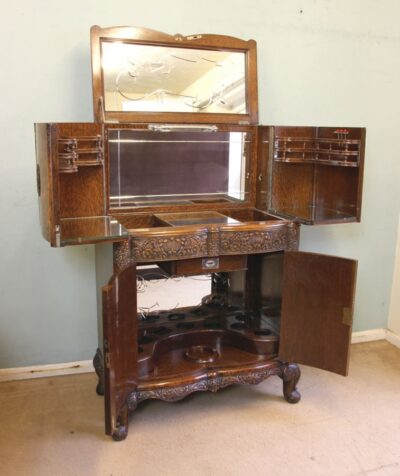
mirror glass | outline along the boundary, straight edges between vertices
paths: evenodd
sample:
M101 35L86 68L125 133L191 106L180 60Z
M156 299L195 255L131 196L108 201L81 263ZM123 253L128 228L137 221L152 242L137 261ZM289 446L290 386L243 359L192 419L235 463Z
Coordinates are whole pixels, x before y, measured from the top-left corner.
M147 206L173 205L178 204L186 205L214 203L221 204L247 200L249 175L248 170L249 133L217 131L213 132L195 131L175 131L167 132L125 129L109 129L109 172L110 204L112 208Z
M245 74L246 56L244 52L204 49L180 48L167 46L134 44L126 42L101 40L101 61L103 78L105 111L114 112L173 112L247 114L245 82Z

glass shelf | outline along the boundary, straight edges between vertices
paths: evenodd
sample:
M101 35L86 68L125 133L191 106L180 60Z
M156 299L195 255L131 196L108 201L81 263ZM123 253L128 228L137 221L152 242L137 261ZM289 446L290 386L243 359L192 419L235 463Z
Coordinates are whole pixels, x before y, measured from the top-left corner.
M118 241L126 238L129 234L125 227L116 220L108 216L101 216L99 217L88 217L64 219L60 219L60 243L62 246L67 245L94 243L100 241Z

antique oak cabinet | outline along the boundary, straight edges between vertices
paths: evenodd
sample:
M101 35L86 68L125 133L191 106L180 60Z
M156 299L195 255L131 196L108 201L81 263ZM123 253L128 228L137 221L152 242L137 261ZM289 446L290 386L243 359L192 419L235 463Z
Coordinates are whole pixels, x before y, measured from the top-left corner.
M176 401L196 391L215 391L233 384L256 384L273 375L282 378L284 398L291 404L301 399L296 387L300 374L297 362L346 375L347 371L357 263L353 260L298 251L300 225L349 223L360 221L365 133L363 128L258 126L256 42L218 35L172 36L140 27L91 28L94 123L36 123L37 177L42 235L55 247L95 243L99 317L99 346L93 362L99 378L97 393L105 396L105 431L117 441L127 436L129 414L145 399ZM210 292L191 306L137 306L138 289L155 279L174 283L175 277L209 277Z

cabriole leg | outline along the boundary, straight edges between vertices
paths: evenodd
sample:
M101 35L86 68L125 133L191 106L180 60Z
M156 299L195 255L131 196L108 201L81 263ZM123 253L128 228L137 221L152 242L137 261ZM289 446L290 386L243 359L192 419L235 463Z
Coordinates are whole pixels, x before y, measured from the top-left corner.
M99 380L98 381L98 385L97 383L96 390L97 394L103 396L104 394L104 375L103 360L103 356L101 350L98 348L95 355L93 359L93 364L94 368Z
M127 437L128 433L129 419L129 415L128 406L124 405L121 410L119 414L117 419L116 426L113 430L112 434L112 438L116 441L121 441L125 439Z
M281 368L281 377L283 381L283 392L285 400L289 403L296 403L300 400L301 396L296 387L301 375L300 369L297 364L293 363L284 363Z

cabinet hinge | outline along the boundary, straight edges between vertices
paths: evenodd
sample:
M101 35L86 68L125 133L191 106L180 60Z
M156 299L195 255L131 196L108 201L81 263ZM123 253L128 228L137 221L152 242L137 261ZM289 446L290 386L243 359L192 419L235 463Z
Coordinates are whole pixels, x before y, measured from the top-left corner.
M108 368L109 369L111 364L110 355L107 351L105 354L105 364L106 368Z
M60 247L61 245L61 234L60 225L55 225L55 245L56 247Z
M348 307L343 307L342 318L343 325L344 324L350 326L352 326L353 320L353 309Z

